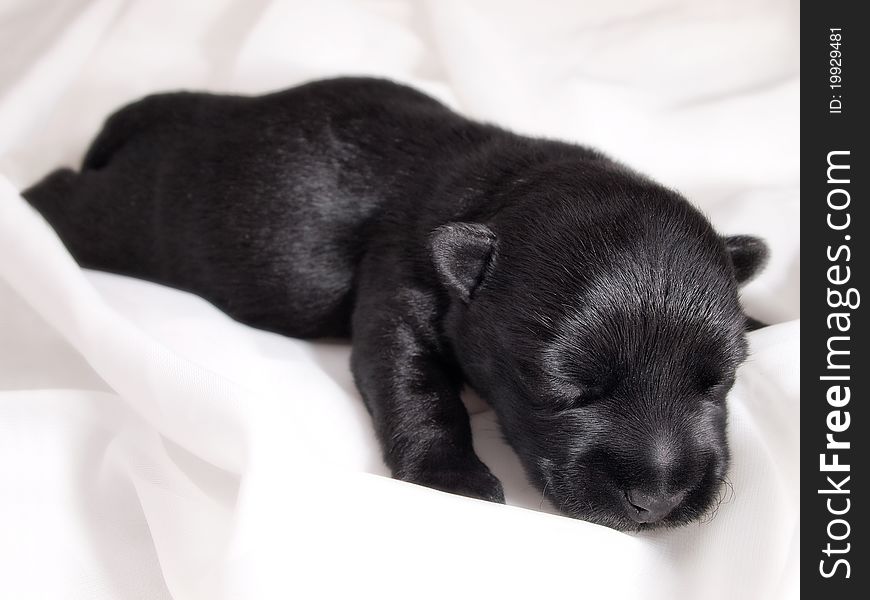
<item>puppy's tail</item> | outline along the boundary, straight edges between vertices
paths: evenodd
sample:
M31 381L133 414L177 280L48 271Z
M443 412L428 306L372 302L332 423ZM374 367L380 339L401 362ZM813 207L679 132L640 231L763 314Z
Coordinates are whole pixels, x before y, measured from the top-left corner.
M155 236L148 234L155 213L154 200L147 189L148 181L141 173L153 167L148 161L148 152L136 153L136 143L140 147L151 143L148 136L166 126L186 122L196 103L196 94L154 94L121 108L109 117L87 151L79 172L69 169L57 169L23 192L23 196L37 209L56 231L73 256L82 266L154 278L158 260L155 256ZM192 100L179 105L178 97L187 96Z
M110 116L86 152L80 174L68 168L55 170L31 187L23 192L23 196L62 234L65 221L76 218L72 213L79 213L89 208L82 203L89 205L95 203L98 199L92 198L87 201L79 196L93 195L98 190L90 189L85 194L84 187L94 188L95 182L94 171L98 171L106 166L129 141L147 129L154 120L155 105L159 104L163 95L153 95L123 107Z
M50 173L37 183L22 192L22 196L58 231L63 227L64 214L74 202L79 174L70 168L61 168Z
M61 168L50 173L37 183L22 192L22 196L47 220L79 264L93 263L94 250L103 245L100 234L96 229L92 212L88 206L83 206L83 174L67 168Z
M50 173L34 185L21 193L24 197L50 224L75 259L82 266L118 272L128 270L132 261L145 253L129 241L133 238L129 227L117 217L117 212L106 199L94 177L97 173L89 170L79 173L67 168L61 168Z

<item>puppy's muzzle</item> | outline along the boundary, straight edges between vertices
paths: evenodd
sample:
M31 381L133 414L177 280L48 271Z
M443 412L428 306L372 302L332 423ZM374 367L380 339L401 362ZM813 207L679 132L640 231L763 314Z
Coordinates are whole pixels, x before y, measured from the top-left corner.
M636 489L625 491L623 498L626 512L633 521L640 524L653 524L665 519L685 498L686 492L680 492L675 494L659 493L649 493Z

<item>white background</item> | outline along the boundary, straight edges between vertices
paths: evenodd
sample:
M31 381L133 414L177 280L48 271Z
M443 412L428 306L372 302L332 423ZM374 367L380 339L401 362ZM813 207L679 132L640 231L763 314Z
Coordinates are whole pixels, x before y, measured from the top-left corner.
M17 599L414 597L765 598L798 596L799 260L798 2L764 1L693 2L339 1L7 0L0 4L0 395L0 597ZM464 113L516 129L595 145L685 194L706 212L722 233L752 233L766 237L773 251L769 268L744 291L749 313L777 325L751 334L751 354L729 399L733 490L709 522L665 532L632 536L556 515L525 482L516 459L500 440L492 414L479 400L469 399L479 453L505 484L509 507L473 501L386 479L369 420L349 377L346 345L308 344L240 326L197 297L143 282L78 269L45 223L16 194L57 165L76 166L104 117L120 104L153 91L182 88L257 93L337 74L376 74L406 81L436 95Z

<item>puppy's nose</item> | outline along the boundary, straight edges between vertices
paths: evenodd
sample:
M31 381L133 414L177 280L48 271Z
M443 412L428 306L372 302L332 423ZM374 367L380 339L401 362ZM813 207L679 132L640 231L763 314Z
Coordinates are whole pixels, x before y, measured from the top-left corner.
M685 496L685 491L675 494L653 493L647 493L633 488L625 493L626 510L630 518L636 522L649 524L658 522L668 516L682 501Z

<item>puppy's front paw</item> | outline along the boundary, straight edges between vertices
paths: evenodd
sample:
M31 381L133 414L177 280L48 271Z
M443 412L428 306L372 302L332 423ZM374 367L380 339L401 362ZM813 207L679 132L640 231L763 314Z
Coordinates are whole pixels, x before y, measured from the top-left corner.
M447 464L428 468L417 472L410 476L398 476L401 479L443 491L499 503L505 503L502 484L480 460L476 459L458 464Z

